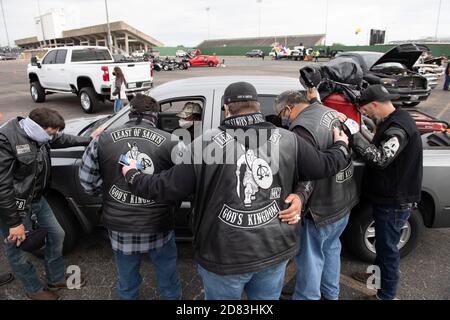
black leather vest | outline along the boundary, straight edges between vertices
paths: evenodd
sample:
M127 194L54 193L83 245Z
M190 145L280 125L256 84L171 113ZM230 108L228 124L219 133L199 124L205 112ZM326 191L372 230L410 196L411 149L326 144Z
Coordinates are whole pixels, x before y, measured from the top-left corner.
M108 229L121 232L150 233L164 232L173 229L174 204L168 204L156 203L149 199L143 199L132 194L121 172L122 167L118 162L120 155L123 154L143 164L145 168L144 172L149 174L156 173L168 169L172 166L171 156L172 148L178 141L171 141L171 135L144 122L137 126L134 120L119 128L110 130L102 134L99 139L98 154L101 175L103 180L103 222Z
M194 165L197 178L196 198L192 224L195 236L196 257L201 266L215 273L225 275L259 271L282 262L294 256L298 250L298 225L290 225L278 219L278 213L288 207L283 201L292 191L298 180L297 173L297 137L292 132L264 123L253 131L266 142L253 147L239 140L232 130L224 128L212 130L205 134L206 139L194 141L194 147L202 151L207 163ZM209 155L224 158L225 164L208 163ZM258 140L254 137L248 141Z
M314 189L308 203L308 209L312 216L315 222L317 227L333 223L340 219L349 213L358 200L358 192L356 182L353 176L354 167L351 162L348 167L341 171L336 176L316 181ZM303 110L290 126L291 130L298 126L305 128L313 137L320 150L325 150L333 144L333 127L339 127L339 122L336 111L319 103L314 103Z

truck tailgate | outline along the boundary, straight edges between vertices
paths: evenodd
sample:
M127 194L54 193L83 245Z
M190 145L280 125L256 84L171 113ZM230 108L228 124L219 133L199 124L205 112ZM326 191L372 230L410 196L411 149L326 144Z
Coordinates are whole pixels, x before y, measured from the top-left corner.
M150 84L153 80L152 75L152 66L150 62L139 62L135 63L131 62L132 63L118 63L109 65L109 71L112 76L114 67L116 66L120 67L124 74L126 81L128 85L127 89L137 89L143 87L147 87L149 82Z

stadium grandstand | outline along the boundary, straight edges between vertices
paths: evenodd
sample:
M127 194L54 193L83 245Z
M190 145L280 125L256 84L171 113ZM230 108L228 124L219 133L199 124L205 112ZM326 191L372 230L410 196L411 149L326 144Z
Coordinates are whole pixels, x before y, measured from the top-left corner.
M300 45L300 43L307 47L322 45L324 44L325 34L315 34L313 35L292 35L278 36L260 37L244 38L224 39L220 39L206 40L201 43L197 46L198 48L227 47L272 47L275 43L283 45L286 47L292 47Z

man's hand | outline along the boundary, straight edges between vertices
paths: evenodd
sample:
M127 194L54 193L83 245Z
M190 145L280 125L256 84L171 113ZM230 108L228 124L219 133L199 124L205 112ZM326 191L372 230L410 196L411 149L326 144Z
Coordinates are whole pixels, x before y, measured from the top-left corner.
M338 118L341 123L344 123L348 118L345 114L338 112L337 115L338 113Z
M122 172L124 177L125 177L128 171L133 169L137 169L136 164L137 164L136 160L132 159L130 159L130 164L127 166L124 165L122 168Z
M104 132L105 128L101 127L98 128L89 136L93 139L97 138L100 134Z
M307 97L308 101L310 101L314 99L319 99L320 101L319 96L319 94L316 88L308 88L307 91Z
M15 241L16 241L16 246L19 247L22 242L25 241L26 237L25 228L23 224L19 225L19 226L12 228L9 229L9 233L8 240Z
M290 207L287 209L279 213L279 218L282 222L286 222L289 224L297 224L300 220L300 216L302 208L302 202L300 198L297 194L291 194L285 199L285 203L290 203Z
M349 142L348 136L341 130L337 128L333 128L334 140L335 143L339 141L343 141L347 146Z

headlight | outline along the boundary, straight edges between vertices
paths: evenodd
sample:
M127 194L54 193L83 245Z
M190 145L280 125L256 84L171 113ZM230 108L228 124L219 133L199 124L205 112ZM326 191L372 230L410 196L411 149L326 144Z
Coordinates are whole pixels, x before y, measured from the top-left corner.
M381 84L384 86L391 86L391 87L395 86L397 81L396 79L384 78L382 79L381 80Z

